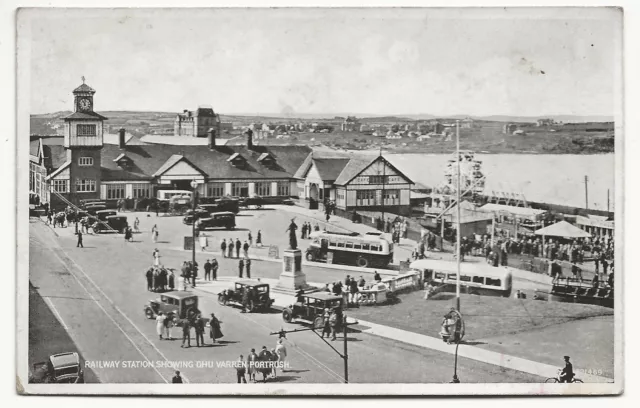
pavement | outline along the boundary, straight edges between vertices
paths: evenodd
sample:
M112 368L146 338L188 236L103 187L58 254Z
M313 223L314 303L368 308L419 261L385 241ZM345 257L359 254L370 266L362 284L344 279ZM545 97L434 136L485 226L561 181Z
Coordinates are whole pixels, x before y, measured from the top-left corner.
M504 354L462 343L459 347L458 356L501 367L522 372L541 377L554 377L557 373L558 367L553 365L538 362ZM438 338L361 320L349 318L347 310L346 314L348 323L357 323L356 330L361 333L365 333L395 341L454 355L456 347L447 344ZM233 282L238 278L225 277L216 281L196 282L197 286L194 290L208 292L216 295L222 291L233 286ZM281 309L287 307L295 302L295 296L272 291L271 296L274 301L274 307ZM603 383L612 382L612 379L602 376L582 374L577 376L588 383ZM278 283L277 279L261 279L262 283L267 283L273 288ZM321 283L308 282L313 286L322 287Z
M147 234L136 234L135 242L125 242L121 235L85 235L84 248L77 248L73 228L56 229L57 235L43 223L30 223L30 280L42 298L49 298L57 311L57 318L64 322L70 336L84 359L92 364L99 381L109 383L164 383L170 381L176 363L181 364L183 377L190 383L236 383L235 371L218 363L235 361L241 353L246 356L250 348L260 349L264 345L275 347L276 337L269 334L282 328L288 329L299 328L299 324L286 324L278 313L242 314L237 308L220 306L213 294L198 290L200 308L206 314L213 312L222 321L223 341L213 346L208 338L206 347L180 348L181 341L159 340L155 330L155 323L144 316L143 307L149 298L158 298L158 294L147 292L144 272L151 263L151 253L156 246L161 249L165 265L177 266L185 259L182 253L166 249L177 244L169 240L154 244ZM453 361L449 354L353 330L347 336L350 382L369 383L444 383L450 380ZM325 383L340 383L344 381L344 363L335 351L310 331L289 334L286 344L290 369L268 382ZM474 383L535 383L543 381L541 377L462 357L458 362L458 374L467 381ZM308 267L305 272L311 282L323 281L316 278L344 279L345 271ZM281 271L280 265L272 262L256 262L254 274L262 279L276 279ZM219 277L235 275L234 261L220 259ZM384 357L384 368L381 367L380 357L392 349L392 358ZM118 363L120 367L109 367L99 362ZM166 237L167 227L162 223L161 238ZM198 253L198 262L211 255ZM191 345L195 343L192 332Z
M181 250L182 237L190 235L191 227L183 224L181 217L158 217L144 213L125 213L131 223L136 216L140 219L142 233L134 234L134 242L127 243L120 234L84 235L85 249L75 247L74 228L52 228L42 223L31 224L30 243L49 250L31 251L32 257L42 257L30 269L30 280L40 282L33 285L54 292L72 289L71 304L53 299L61 319L88 319L100 326L109 327L114 336L120 332L126 339L114 339L104 342L84 330L81 324L70 326L71 336L85 357L93 361L113 357L157 361L171 361L209 357L193 349L181 349L171 342L156 340L155 324L144 317L142 311L144 299L157 296L146 292L143 273L151 265L153 247L160 249L162 264L179 269L183 261L191 258L191 251ZM212 283L198 283L196 290L203 294L201 306L204 311L213 311L225 323L222 331L233 334L230 341L214 348L220 357L234 361L240 353L248 354L247 338L257 348L262 344L275 343L268 333L290 326L283 322L279 314L240 314L238 310L218 306L215 296L220 290L229 288L237 272L237 259L221 258L218 247L222 239L239 238L251 230L255 239L258 229L263 232L264 248L250 248L250 257L258 262L252 264L252 276L274 285L282 269L282 260L268 258L268 245L276 245L283 249L287 244L286 227L292 216L331 228L363 233L374 229L334 216L328 224L323 220L324 214L293 206L273 206L279 208L242 211L237 218L238 228L234 231L206 231L210 246L204 251L195 251L199 265L216 256L220 264L219 281ZM446 382L451 378L442 372L441 367L450 367L454 348L443 343L440 339L360 320L355 332L370 335L363 338L348 338L353 353L361 356L356 375L350 373L350 380L360 382ZM459 375L471 382L538 382L556 374L557 367L468 345L460 344ZM342 361L312 333L304 332L289 340L293 352L291 360L308 368L282 381L309 382L341 382ZM304 271L310 283L319 282L318 286L344 279L348 273L369 274L371 269L304 262ZM149 369L127 373L134 375L134 381L118 371L112 373L107 369L97 369L96 374L106 382L161 382L170 377L172 369ZM236 377L210 367L195 367L185 371L190 380L196 382L234 382ZM383 375L370 356L394 347L394 360ZM530 288L544 283L545 276L524 271L516 271L516 282ZM409 256L413 247L412 240L403 240L396 248L396 261ZM274 293L275 306L283 307L292 303L293 297ZM152 243L149 232L155 223L160 228L160 242ZM585 382L608 382L609 378L594 376L581 376ZM435 362L430 370L421 367L418 355ZM431 253L434 257L451 258L449 253ZM58 275L62 269L69 280L60 282ZM79 306L78 299L89 300L89 307ZM379 270L382 275L395 275L397 271ZM94 350L95 344L106 344L105 350ZM298 240L303 251L308 244L308 240Z

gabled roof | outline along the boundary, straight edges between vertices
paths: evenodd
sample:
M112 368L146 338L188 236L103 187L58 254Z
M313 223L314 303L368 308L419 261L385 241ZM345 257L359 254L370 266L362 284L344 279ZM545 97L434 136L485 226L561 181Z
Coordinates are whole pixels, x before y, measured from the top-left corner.
M109 119L95 112L75 112L63 118L65 121L70 120L76 119L97 120L95 119L103 120L107 120Z
M119 155L119 156L112 160L117 163L118 162L123 159L126 159L131 160L130 158L126 156L127 155L123 153Z
M183 156L179 154L173 154L153 175L153 177L158 177L162 175L174 166L181 161L185 161L189 165L202 174L205 175L200 169L188 160Z
M320 176L323 181L332 181L336 180L350 160L349 158L321 158L319 159L313 159L313 162Z
M413 181L382 156L377 156L373 157L364 157L352 158L347 164L334 183L337 185L344 185L350 182L372 164L379 160L384 160L384 162L398 174L406 179L409 183L414 184Z
M273 157L267 152L265 152L260 155L257 160L260 162L261 162L266 159L271 158L269 159L273 159Z
M67 161L56 170L45 178L45 180L48 180L53 178L62 171L66 168L71 164L71 161Z
M251 150L243 146L216 146L213 150L200 146L178 145L150 145L127 145L124 151L113 145L104 145L101 151L102 159L102 180L106 181L135 180L151 180L156 172L174 155L181 155L193 166L199 169L209 179L215 180L241 178L264 179L290 179L312 150L307 146L290 145L282 146L254 146ZM122 169L113 160L123 153L131 159L134 164L128 169ZM264 153L269 153L275 160L278 166L263 166L257 159ZM246 162L241 168L232 165L227 160L236 153L242 156Z

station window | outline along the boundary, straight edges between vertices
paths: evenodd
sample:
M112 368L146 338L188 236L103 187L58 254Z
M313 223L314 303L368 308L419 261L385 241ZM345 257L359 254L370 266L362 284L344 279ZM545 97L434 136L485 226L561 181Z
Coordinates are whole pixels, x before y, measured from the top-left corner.
M225 184L223 183L209 183L208 182L206 191L207 197L220 197L224 196L224 192Z
M259 196L270 196L271 184L270 182L256 182L254 186L255 194Z
M94 162L93 159L93 157L80 157L79 160L79 166L92 166Z
M106 186L105 184L106 190L106 199L116 199L125 198L125 184L107 184Z
M290 196L290 183L287 181L283 182L277 182L277 196Z
M53 180L52 185L52 190L61 193L68 193L69 191L69 181L68 179L65 179L61 180Z
M132 184L132 188L133 198L147 198L151 196L151 186L150 184L142 183L134 183L136 184Z
M76 182L76 192L95 192L96 190L96 184L95 180L91 179L77 179Z
M77 124L77 136L96 136L96 125L81 124Z

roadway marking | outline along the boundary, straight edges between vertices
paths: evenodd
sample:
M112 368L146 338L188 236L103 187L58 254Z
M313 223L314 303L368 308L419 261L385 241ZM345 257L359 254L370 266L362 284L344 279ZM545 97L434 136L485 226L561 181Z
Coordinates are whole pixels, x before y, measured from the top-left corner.
M69 332L69 328L64 321L56 308L51 300L47 297L45 297L41 296L43 300L49 307L53 313L56 318L64 328L66 330L65 331Z
M122 327L106 310L80 280L72 270L73 268L67 267L68 263L63 260L58 251L62 252L66 258L74 264L76 269L81 272L112 306L118 313L126 319L133 327L155 350L166 362L170 362L164 355L142 332L114 303L95 283L82 269L73 259L69 257L67 253L54 241L54 244L59 248L51 248L52 252L71 274L78 283L93 300L96 304L114 324L125 336L140 354L152 367L161 378L167 383L170 382L159 371L146 355L135 343ZM189 382L188 378L183 374L183 380L187 383ZM42 236L36 231L36 235Z

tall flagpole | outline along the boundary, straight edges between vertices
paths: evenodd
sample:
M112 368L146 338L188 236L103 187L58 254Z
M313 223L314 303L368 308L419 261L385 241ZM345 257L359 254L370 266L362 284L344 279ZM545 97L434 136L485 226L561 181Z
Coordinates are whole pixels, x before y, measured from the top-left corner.
M457 167L457 235L456 239L457 241L457 253L456 258L457 262L456 287L456 310L460 313L460 272L461 248L460 213L461 213L460 206L461 202L460 189L460 180L461 176L460 171L460 162L461 160L460 155L459 132L459 120L456 120L456 145Z

